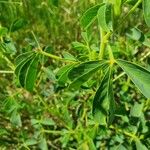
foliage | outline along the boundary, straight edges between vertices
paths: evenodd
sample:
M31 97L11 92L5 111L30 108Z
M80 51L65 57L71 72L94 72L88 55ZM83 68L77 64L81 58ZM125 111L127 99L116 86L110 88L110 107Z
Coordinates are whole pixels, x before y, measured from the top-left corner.
M150 4L149 0L87 0L80 1L54 0L36 0L26 1L22 0L18 1L5 0L0 2L1 15L0 36L0 92L0 149L39 149L43 150L54 149L74 150L72 149L87 150L107 149L114 150L127 150L129 149L146 150L150 149L150 140L149 136L150 128L150 65L149 51L150 45L149 37L150 15Z

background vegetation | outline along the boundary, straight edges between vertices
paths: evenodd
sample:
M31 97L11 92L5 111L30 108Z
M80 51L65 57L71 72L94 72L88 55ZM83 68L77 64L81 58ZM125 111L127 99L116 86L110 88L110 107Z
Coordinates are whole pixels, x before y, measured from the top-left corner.
M141 150L145 150L150 149L150 100L145 98L134 85L128 76L124 75L124 72L118 67L115 69L113 77L113 88L116 107L114 120L111 125L107 126L100 125L95 122L92 115L93 99L101 79L98 73L80 88L74 91L70 89L66 88L67 83L61 85L58 81L58 71L61 67L66 65L67 61L61 61L44 56L40 58L40 67L35 87L33 92L29 92L20 86L18 79L14 73L14 69L16 68L15 59L18 55L27 52L38 49L39 47L48 53L53 54L68 59L72 61L77 59L84 62L97 58L100 45L100 32L96 22L91 26L87 32L80 26L80 19L83 13L89 8L102 2L102 0L8 0L1 0L0 5L0 95L0 149L5 150L19 149L23 150L38 149L45 150L49 149L72 150L78 149L85 150L94 150L98 149L105 150L130 150L134 149ZM144 66L150 71L150 63L149 50L150 44L149 40L150 32L143 18L142 6L141 4L120 24L119 20L125 16L136 4L137 0L124 0L120 16L114 20L115 27L119 26L118 32L111 37L113 53L115 58L122 58ZM92 55L88 53L89 48L92 49ZM88 43L86 40L87 36L89 38Z

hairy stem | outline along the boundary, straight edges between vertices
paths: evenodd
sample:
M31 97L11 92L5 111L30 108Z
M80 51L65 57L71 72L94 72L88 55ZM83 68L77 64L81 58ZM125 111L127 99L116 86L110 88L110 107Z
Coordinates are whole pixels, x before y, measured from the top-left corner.
M101 41L99 53L99 58L100 60L103 59L104 54L105 52L105 48L107 44L109 38L111 34L111 32L108 32L106 35L102 29L101 30Z

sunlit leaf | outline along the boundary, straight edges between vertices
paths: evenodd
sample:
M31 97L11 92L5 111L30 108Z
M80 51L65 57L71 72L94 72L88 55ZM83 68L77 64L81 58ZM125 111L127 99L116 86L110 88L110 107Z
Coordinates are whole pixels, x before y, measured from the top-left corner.
M143 104L144 103L140 104L136 102L132 108L131 107L130 115L134 117L140 117L142 114Z
M81 18L80 23L81 21L81 25L84 27L82 28L87 28L95 21L97 14L97 13L99 9L103 4L99 5L97 5L90 8L85 12Z
M141 39L141 41L143 37L144 39L144 36L142 32L137 28L133 28L129 30L126 34L128 37L132 39L137 41Z
M75 41L77 42L72 42L72 48L79 51L86 50L87 50L87 46L82 43Z
M38 122L44 125L53 126L55 125L55 123L52 119L48 118L45 118L41 120Z
M39 143L38 145L41 150L48 150L48 147L47 142L45 138L42 138Z
M143 144L142 144L140 140L136 140L135 145L136 143L136 149L139 150L148 150L148 148Z
M112 27L113 29L112 24L112 10L111 5L106 4L100 7L97 14L98 22L100 26L104 31L109 32L111 30L113 30Z
M62 54L65 59L68 60L76 61L76 59L73 55L68 52L63 52Z
M36 139L32 138L31 138L27 140L26 139L25 143L28 147L29 146L37 144L38 142Z
M8 31L9 30L5 27L0 26L0 36L6 35Z
M116 61L119 66L124 70L126 74L130 77L134 84L135 84L145 97L150 98L150 72L144 68L140 66L133 63L122 60L118 60Z

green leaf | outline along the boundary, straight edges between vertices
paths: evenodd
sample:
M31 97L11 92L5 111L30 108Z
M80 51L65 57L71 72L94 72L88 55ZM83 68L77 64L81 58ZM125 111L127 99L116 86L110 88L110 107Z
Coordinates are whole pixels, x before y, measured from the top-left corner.
M23 63L23 64L20 68L18 75L20 85L24 88L25 86L25 82L27 71L29 66L32 61L32 59L36 58L34 57L36 56L32 57L29 59L24 62L26 63Z
M143 104L138 104L140 103L135 102L134 106L131 108L130 115L134 117L140 117L142 114Z
M62 148L66 148L67 145L70 139L71 135L69 134L64 134L60 139L60 140L62 144Z
M15 101L14 97L7 97L4 101L3 105L4 109L7 114L12 114L13 111L17 111L19 108L20 107L16 100Z
M150 46L149 37L145 36L144 37L143 45L144 45L150 48Z
M82 50L87 50L87 46L82 43L75 41L77 42L72 42L71 44L73 49L81 51Z
M94 143L92 138L88 137L88 140L89 150L96 150L96 147Z
M21 127L22 126L21 117L19 113L15 110L14 110L11 115L10 120L11 123L15 126Z
M132 6L136 4L138 0L124 0L125 2L126 3L132 5Z
M8 30L6 27L4 27L0 26L0 36L3 36L7 34Z
M108 62L104 60L100 60L102 61L91 61L83 63L75 67L70 71L68 75L70 80L72 80L72 82L69 87L69 88L73 89L77 89L85 82L97 71L100 69L105 67L108 66Z
M32 138L28 139L25 141L25 143L28 147L29 146L37 144L38 142L36 139Z
M126 34L128 37L132 39L137 41L143 38L144 35L142 33L138 28L133 28L129 30Z
M12 33L13 32L18 30L22 28L27 24L26 20L25 20L22 18L15 20L12 25L11 28Z
M61 68L60 69L57 73L57 75L56 75L58 79L58 83L61 85L63 85L67 82L68 78L68 74L71 69L76 65L74 64L70 64L65 66L64 66Z
M150 98L150 72L144 68L133 63L122 60L118 60L116 61L117 63L125 72L131 79L133 82L139 89L145 97Z
M150 27L150 0L143 0L143 6L144 16L146 24Z
M109 67L106 72L103 79L102 80L98 90L97 91L94 98L93 105L93 110L92 110L95 121L99 123L101 125L107 125L107 116L110 114L108 113L112 114L109 116L112 117L108 120L111 120L110 124L111 123L113 118L112 119L114 112L114 104L112 88L111 72L112 72L110 67Z
M129 29L126 34L130 39L135 40L140 42L144 45L148 47L150 47L149 36L146 34L145 34L139 29L135 27L130 29Z
M109 4L110 5L106 4L104 5L99 8L97 15L98 21L98 22L100 26L104 31L109 32L111 30L113 30L112 23L112 6Z
M68 52L63 52L62 54L65 59L68 60L76 61L76 59L73 55Z
M57 7L58 7L59 3L59 0L51 0L52 4Z
M95 20L97 15L97 13L99 9L103 4L99 5L96 5L88 9L82 16L80 21L83 28L87 29Z
M16 62L20 62L19 63L16 68L15 70L15 74L18 76L20 85L25 88L25 89L29 91L33 91L35 81L37 76L37 72L38 62L39 56L35 54L31 53L26 53L21 55L17 58ZM22 59L24 60L20 61L22 57ZM24 57L27 56L26 58Z
M39 59L38 54L37 57L36 55L34 59L33 59L28 67L28 69L26 73L25 82L25 88L29 91L33 91L34 85L37 77L37 73L38 61L38 57Z
M0 128L0 136L3 136L9 134L7 130L7 129Z
M1 49L5 52L11 54L15 54L16 52L16 48L14 43L10 38L6 38L5 40L4 38L4 42L0 44Z
M15 63L17 65L19 65L20 62L26 59L28 58L26 57L29 57L35 53L32 51L28 52L27 52L20 54L17 58L16 56Z
M140 140L136 140L135 145L136 143L136 149L139 150L148 150L148 148L143 144L142 144Z
M39 142L38 146L40 149L41 150L48 150L48 147L47 142L45 138L41 138L40 142Z
M41 120L38 122L44 125L53 126L55 125L55 123L52 119L48 118L45 118Z
M90 41L91 39L91 33L87 32L82 32L81 35L87 45Z
M116 145L110 148L110 150L127 150L127 148L120 144L118 145Z
M19 73L22 68L27 61L31 60L34 56L34 54L32 53L24 53L20 55L16 58L15 63L17 65L15 70L15 74L18 76Z

